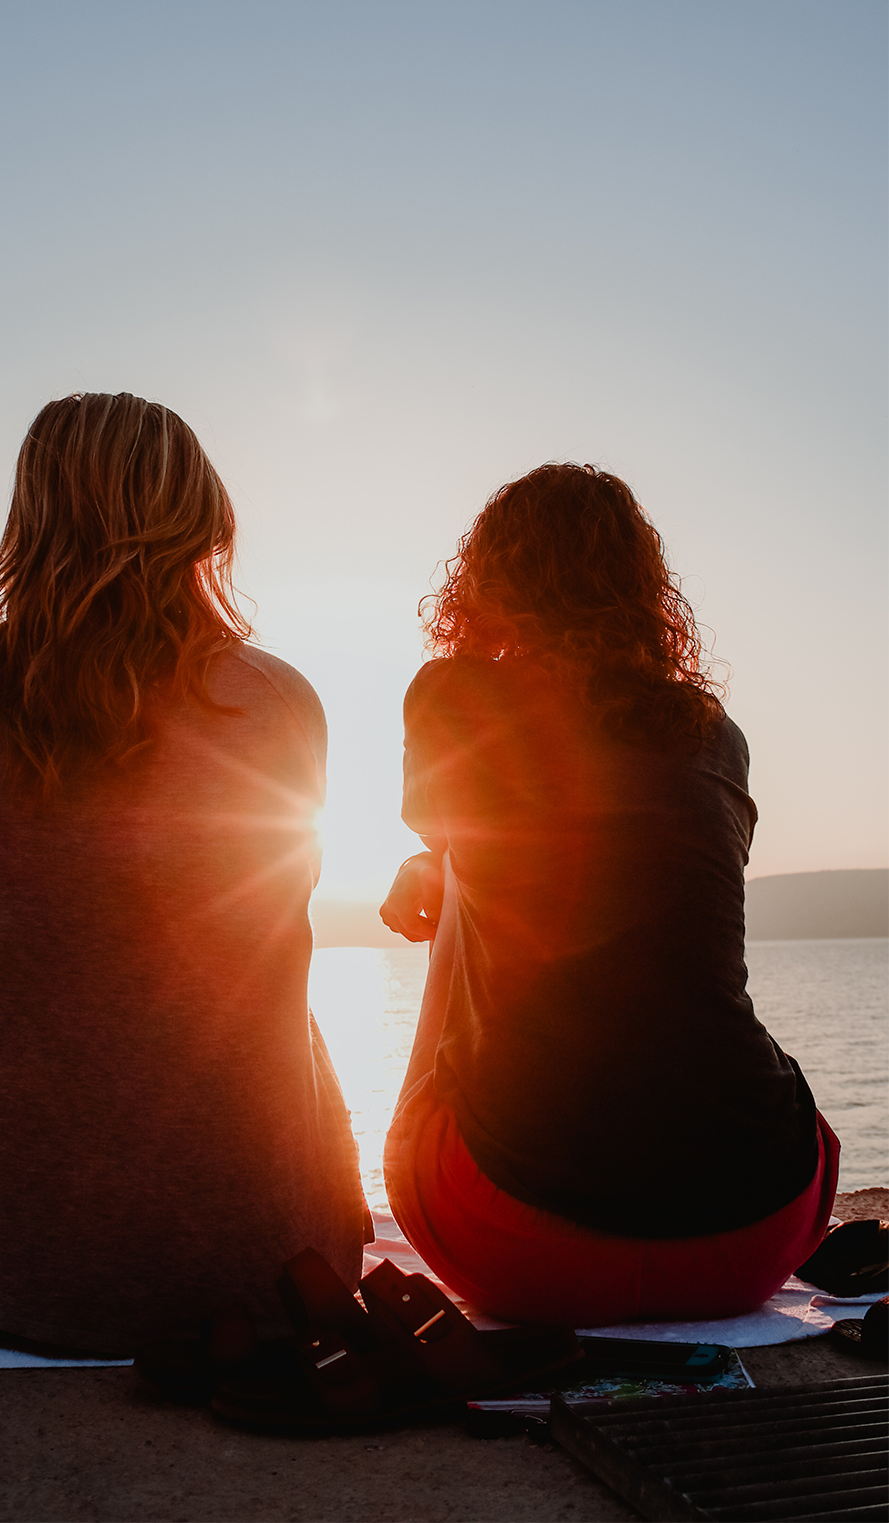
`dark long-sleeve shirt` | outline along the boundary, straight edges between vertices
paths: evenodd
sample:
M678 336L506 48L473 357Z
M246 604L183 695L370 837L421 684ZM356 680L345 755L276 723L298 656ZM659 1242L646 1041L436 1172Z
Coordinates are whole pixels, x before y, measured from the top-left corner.
M407 695L404 820L421 835L446 840L456 895L456 935L450 976L429 981L445 1008L434 1066L436 1091L453 1109L469 1151L488 1178L517 1198L597 1228L638 1236L677 1237L727 1230L767 1216L802 1191L813 1174L817 1156L814 1102L801 1072L756 1018L745 986L743 872L757 811L747 792L747 748L740 730L725 718L699 750L659 748L611 738L590 711L529 662L457 658L430 663L419 672Z

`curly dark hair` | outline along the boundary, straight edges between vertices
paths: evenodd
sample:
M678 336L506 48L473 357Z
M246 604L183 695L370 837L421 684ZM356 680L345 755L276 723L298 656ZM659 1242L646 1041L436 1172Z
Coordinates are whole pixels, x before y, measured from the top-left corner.
M440 656L466 654L485 659L528 657L551 669L560 682L579 690L610 732L632 734L658 743L699 745L724 712L718 695L725 688L710 677L692 610L671 577L660 536L627 485L617 477L590 465L548 463L496 491L460 542L456 556L445 563L445 579L439 591L419 604L430 652Z

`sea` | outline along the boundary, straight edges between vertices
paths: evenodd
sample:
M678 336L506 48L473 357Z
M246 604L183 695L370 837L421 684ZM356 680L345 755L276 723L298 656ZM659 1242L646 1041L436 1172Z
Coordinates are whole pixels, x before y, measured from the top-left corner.
M842 1142L839 1190L846 1191L889 1185L889 939L865 939L748 942L749 988L758 1016L784 1050L800 1062L820 1109ZM383 1142L406 1068L418 1016L428 962L426 945L382 950L363 947L326 948L315 951L310 981L311 1004L340 1078L358 1144L365 1191L372 1209L387 1209L381 1162Z

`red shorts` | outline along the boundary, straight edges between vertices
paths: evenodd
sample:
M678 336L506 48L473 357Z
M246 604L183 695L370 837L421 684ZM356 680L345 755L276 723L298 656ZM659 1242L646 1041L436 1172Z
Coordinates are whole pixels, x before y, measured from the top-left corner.
M411 1244L440 1279L476 1309L509 1321L548 1321L588 1328L632 1321L703 1320L744 1314L764 1303L817 1247L826 1231L835 1195L840 1145L827 1123L819 1116L819 1161L813 1180L801 1195L767 1218L739 1229L701 1237L666 1240L620 1238L580 1227L554 1214L528 1206L499 1189L478 1169L462 1140L453 1113L436 1097L430 1075L414 1092L396 1118L387 1137L384 1166L391 1212Z

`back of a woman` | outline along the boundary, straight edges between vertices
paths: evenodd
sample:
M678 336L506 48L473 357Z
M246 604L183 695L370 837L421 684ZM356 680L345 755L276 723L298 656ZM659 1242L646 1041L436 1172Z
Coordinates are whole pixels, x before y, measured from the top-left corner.
M425 667L408 694L406 819L420 834L434 836L436 821L446 820L455 922L460 926L457 974L449 979L446 1020L435 1059L436 1093L453 1108L465 1141L481 1167L511 1194L599 1228L643 1237L715 1231L763 1216L807 1185L815 1164L814 1113L808 1089L753 1014L744 967L743 863L755 813L745 788L746 748L737 728L725 719L698 751L659 749L611 736L540 667L521 661L487 663L460 656Z
M691 611L670 580L658 536L623 481L589 467L550 465L497 492L465 537L426 623L436 660L420 670L405 699L405 820L424 839L430 855L405 865L382 912L390 925L419 940L425 899L438 923L416 1045L387 1147L389 1200L405 1232L447 1282L489 1311L513 1317L563 1317L577 1325L658 1316L726 1314L756 1305L812 1250L828 1217L837 1157L802 1074L756 1019L745 987L743 875L757 811L747 791L747 747L707 681ZM430 887L437 859L443 862L444 900L439 919Z
M129 397L87 396L50 404L35 421L21 455L0 563L5 619L0 628L0 720L3 726L0 857L0 1329L17 1336L123 1355L156 1332L192 1326L238 1299L264 1334L285 1329L274 1283L283 1261L311 1243L356 1284L363 1240L363 1206L355 1151L341 1094L306 1004L311 937L307 905L317 871L316 814L323 800L326 732L323 711L310 685L286 664L243 644L248 630L232 605L229 576L234 525L228 497L190 430L169 410Z

